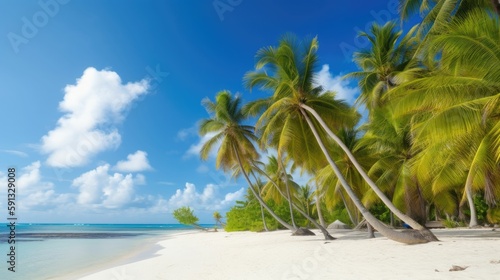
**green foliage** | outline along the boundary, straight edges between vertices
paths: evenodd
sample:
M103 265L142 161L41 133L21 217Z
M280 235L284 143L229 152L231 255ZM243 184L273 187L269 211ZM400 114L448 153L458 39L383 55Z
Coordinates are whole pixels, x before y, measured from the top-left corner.
M258 232L264 230L262 219L260 206L256 200L250 202L244 201L237 201L237 205L233 207L226 213L227 221L225 229L227 231L244 231L248 230ZM271 200L267 202L270 208L282 219L289 223L291 221L288 203L284 201L278 205ZM282 229L283 227L265 211L265 217L267 228L270 230ZM294 217L298 226L307 226L307 220L300 215L294 212Z
M179 223L187 225L196 225L197 227L197 223L199 219L195 216L193 211L191 208L187 207L182 207L175 210L174 209L173 215L174 217Z
M247 230L259 232L264 230L261 214L260 204L255 200L251 202L243 201L237 201L237 205L232 207L226 214L227 222L225 229L227 232L234 231L245 231ZM265 215L266 223L268 229L272 230L277 229L279 224L273 219L269 215Z
M370 208L370 212L381 221L387 224L391 223L390 222L390 210L382 203L377 203Z
M443 223L443 225L447 228L465 227L466 227L466 224L464 222L460 221L448 220L444 220Z
M495 207L497 208L492 208L488 209L487 214L487 218L488 222L496 224L500 224L500 207Z
M487 220L487 216L488 206L485 200L483 195L479 194L475 196L474 197L474 204L476 208L477 216L478 221L479 221L483 222Z
M352 223L345 207L344 206L339 204L334 208L332 210L328 211L323 210L325 222L328 224L333 222L336 220L338 220L344 223L352 226Z

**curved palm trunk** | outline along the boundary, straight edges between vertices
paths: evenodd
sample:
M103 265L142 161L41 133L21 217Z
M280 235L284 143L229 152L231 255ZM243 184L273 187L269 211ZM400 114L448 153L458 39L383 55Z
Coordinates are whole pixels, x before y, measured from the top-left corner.
M470 170L466 181L465 191L470 210L470 218L469 227L476 227L478 224L477 215L474 203L472 192L472 176Z
M265 220L265 215L264 210L262 204L259 203L260 206L261 216L263 224L264 229L267 233L269 231L267 227L267 224ZM257 180L256 176L255 176L254 172L251 172L254 179ZM260 191L259 194L260 196Z
M304 217L308 220L317 228L322 232L325 238L325 240L332 240L337 239L332 236L329 233L325 228L319 224L311 217L296 205L292 202L292 206ZM277 184L271 179L269 175L259 168L254 164L253 163L254 168L255 168L261 172L277 189L280 194L286 199L288 198L282 193Z
M351 212L351 210L350 210L344 195L342 191L340 191L341 198L343 202L347 212L350 219L354 226L358 224L358 221Z
M297 226L296 226L293 214L293 211L292 200L289 185L288 175L284 166L281 156L279 156L278 155L281 166L281 167L284 172L284 177L286 189L288 200L289 208L291 219L292 224L294 228L297 228Z
M320 200L320 196L318 192L317 191L316 198L316 206L318 214L318 217L321 225L326 228L327 227L323 216L322 213Z
M233 147L238 161L238 163L245 178L252 192L259 202L271 215L276 220L285 227L292 231L296 230L295 229L294 227L287 223L278 216L263 200L260 196L255 190L251 181L247 173L244 168L240 155L236 147Z
M265 219L264 211L263 207L259 202L260 206L262 219L264 229L266 232L269 231L267 227L267 225Z
M327 133L342 149L347 155L353 164L364 179L382 201L396 216L409 225L414 229L422 231L427 231L427 235L431 239L428 241L439 241L432 232L427 229L408 216L402 213L387 197L376 185L367 174L344 143L330 130L323 120L315 110L305 104L301 104L301 107L311 113L320 124ZM302 111L304 116L309 119L306 112ZM311 122L310 126L313 124Z
M425 231L416 230L410 231L404 231L400 232L387 227L382 223L366 209L354 192L346 180L337 166L333 161L312 122L305 111L301 110L301 112L308 124L315 137L316 140L326 158L344 189L366 220L371 225L384 236L394 241L409 244L413 244L426 243L430 241L428 236Z

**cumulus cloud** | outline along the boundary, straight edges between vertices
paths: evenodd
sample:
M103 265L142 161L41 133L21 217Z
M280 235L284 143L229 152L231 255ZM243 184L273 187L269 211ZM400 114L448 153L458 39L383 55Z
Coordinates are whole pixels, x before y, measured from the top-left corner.
M120 208L134 201L135 195L135 186L140 185L145 183L145 179L143 175L139 174L135 176L131 174L126 175L119 173L109 174L110 168L109 163L98 167L81 175L72 181L72 185L80 190L77 198L77 202L82 205L94 207L102 207L111 209Z
M325 64L319 72L315 73L315 85L321 85L325 91L332 91L337 93L337 98L342 99L349 103L349 104L353 104L358 94L358 90L354 87L350 87L348 82L342 79L341 75L336 76L332 76L329 70L329 65Z
M121 137L115 125L123 121L126 111L135 100L148 92L149 83L145 80L137 82L123 84L118 74L112 71L106 70L99 71L94 68L88 67L74 85L66 85L65 90L64 100L59 103L59 110L65 114L57 121L57 126L41 139L41 151L48 155L47 164L54 167L68 168L85 165L93 156L103 151L117 148L121 142Z
M143 151L139 150L134 153L135 154L130 154L127 156L127 160L123 161L119 161L114 168L116 170L122 172L138 172L150 170L152 169L147 158L147 153Z
M242 197L244 193L244 188L240 188L237 192L230 192L224 195L224 199L219 198L219 189L217 185L210 184L206 185L204 189L200 192L198 192L194 184L190 183L186 183L184 189L177 189L175 194L170 197L168 204L171 208L176 208L184 206L190 206L198 209L215 210L220 209L223 207L227 206Z
M41 165L40 161L36 161L18 170L18 177L16 187L19 202L20 210L32 209L30 210L38 210L63 206L68 203L69 203L72 198L72 194L60 194L56 193L53 183L44 180L41 174Z
M45 190L53 188L53 183L47 182L42 181L41 173L40 171L41 165L40 161L36 161L25 167L21 169L20 175L18 179L18 184L17 184L20 189L20 193L28 193L33 190Z

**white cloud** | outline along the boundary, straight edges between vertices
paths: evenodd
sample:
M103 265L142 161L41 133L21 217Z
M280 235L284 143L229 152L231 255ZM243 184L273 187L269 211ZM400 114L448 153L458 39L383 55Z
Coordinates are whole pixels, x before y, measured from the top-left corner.
M319 72L315 73L315 85L321 85L325 91L332 91L337 93L336 98L344 100L350 104L353 104L358 94L358 91L356 87L349 87L348 81L342 79L342 75L334 76L330 73L328 64L324 64Z
M57 121L57 127L41 138L41 152L48 154L47 163L51 166L65 168L85 165L91 157L103 151L117 148L121 142L121 136L115 126L125 118L125 113L135 99L147 93L149 85L147 81L143 80L139 82L123 84L118 74L112 71L106 70L99 71L94 68L88 67L74 85L67 85L64 90L65 95L58 108L65 114Z
M15 150L0 150L0 152L5 153L11 154L14 155L21 157L28 157L28 154L27 153Z
M53 183L49 182L43 182L41 177L41 173L40 171L41 165L40 161L36 161L25 167L21 170L17 185L21 193L28 193L32 190L45 190L53 188Z
M119 161L114 168L116 170L122 172L139 172L143 171L150 170L152 169L148 161L146 152L138 150L133 154L129 154L126 161Z
M18 205L20 210L24 211L29 209L32 210L36 210L59 207L63 207L70 202L72 198L72 194L57 194L54 188L54 184L44 180L41 174L41 165L40 161L36 161L16 171L18 174L16 188L17 199L19 200Z
M213 210L217 210L229 205L243 196L244 192L244 187L235 192L230 192L224 195L224 199L221 199L219 195L219 188L217 185L209 184L200 192L197 191L195 185L191 183L186 183L184 189L177 189L175 194L171 196L168 202L169 207L173 209L185 206L189 206L195 209Z
M98 167L79 176L78 178L74 179L72 185L80 190L76 201L81 205L95 207L99 208L102 207L111 209L124 207L135 199L135 186L144 184L145 180L144 176L140 174L134 176L130 174L125 175L120 173L109 174L110 166L107 164Z
M187 138L191 136L195 136L198 135L197 130L197 125L194 126L189 128L188 128L180 130L177 134L177 139L183 141L187 139Z
M190 147L184 156L184 158L189 158L187 157L195 156L199 157L200 156L200 152L204 144L218 133L214 132L211 132L204 135L203 137L199 138L199 139L198 143L191 145ZM217 153L217 148L213 148L215 149L212 149L209 155L210 157L215 158Z

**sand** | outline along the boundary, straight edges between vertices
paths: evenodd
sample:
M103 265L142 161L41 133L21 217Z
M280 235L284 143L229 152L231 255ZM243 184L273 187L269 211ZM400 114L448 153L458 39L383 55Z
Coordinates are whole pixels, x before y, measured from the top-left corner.
M81 278L83 280L102 280L197 279L215 279L352 279L500 279L500 230L484 229L449 229L445 230L433 230L441 241L420 245L404 245L379 236L374 239L365 239L366 233L348 230L335 230L330 232L339 239L332 241L324 241L319 231L315 231L318 235L303 237L291 236L289 231L283 231L259 233L245 232L198 232L172 236L158 243L163 247L154 257L133 263L112 268ZM461 271L449 271L454 265L467 268Z

